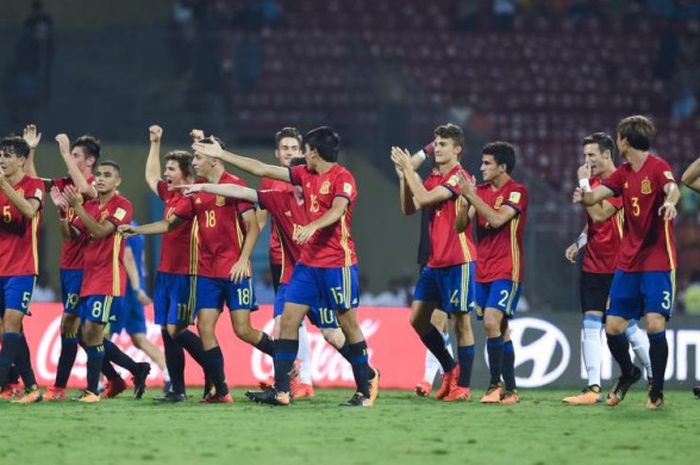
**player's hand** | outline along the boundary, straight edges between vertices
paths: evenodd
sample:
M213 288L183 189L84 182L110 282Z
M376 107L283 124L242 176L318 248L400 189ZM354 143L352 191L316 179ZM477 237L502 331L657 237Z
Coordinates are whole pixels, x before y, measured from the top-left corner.
M63 194L66 199L68 203L71 207L76 207L82 203L82 195L74 185L68 185L64 187Z
M30 124L25 127L23 133L23 138L28 145L31 150L36 149L41 139L41 133L37 133L37 128L35 124Z
M411 162L411 156L408 150L393 146L391 150L391 159L394 163L401 171L405 172L409 171L413 169Z
M154 143L158 143L160 142L162 138L163 130L160 126L156 125L153 125L149 127L149 136L150 142Z
M137 235L136 228L134 225L128 224L122 224L117 227L117 231L123 235L125 237L131 237Z
M591 167L589 163L585 163L579 167L577 171L577 173L578 179L589 179L591 176Z
M152 300L143 289L139 289L136 293L137 300L143 305L148 305L154 302Z
M220 158L224 151L223 150L217 141L212 139L212 143L208 143L196 142L192 144L192 148L195 153L213 158Z
M582 203L584 193L582 188L578 187L577 187L572 195L572 203Z
M659 216L663 216L664 220L667 221L674 219L677 215L677 211L675 205L668 202L666 202L659 208L658 212Z
M405 178L404 172L396 165L394 165L394 168L399 180L403 181Z
M68 208L68 203L65 197L60 191L57 186L52 186L50 190L50 197L53 204L60 210L65 212Z
M578 254L579 250L578 246L576 243L572 243L565 251L565 257L569 262L574 263L576 262L576 258Z
M205 135L203 130L197 129L192 129L190 133L190 137L192 138L193 142L198 142L203 139L204 139Z
M316 231L318 229L314 226L310 224L302 227L295 230L293 236L294 241L299 244L303 244L307 243Z
M464 197L468 198L476 195L476 182L473 177L469 178L462 170L457 173L457 178L461 193Z
M62 133L55 136L55 139L59 146L60 153L63 154L69 154L70 152L70 141L67 135L63 133Z
M203 184L185 184L183 185L178 185L172 186L172 190L179 190L185 195L191 195L195 193L203 191Z
M250 265L249 260L238 260L233 266L230 271L231 281L235 283L238 283L251 276Z

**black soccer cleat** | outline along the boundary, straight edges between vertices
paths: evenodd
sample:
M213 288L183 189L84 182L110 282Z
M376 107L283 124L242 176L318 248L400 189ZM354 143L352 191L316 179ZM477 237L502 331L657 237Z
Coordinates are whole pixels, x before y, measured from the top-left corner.
M291 395L287 392L278 391L274 388L270 388L260 391L246 391L245 395L248 399L257 403L278 406L288 406L291 402Z
M162 396L152 399L157 402L164 403L176 403L183 402L187 401L187 396L183 393L177 393L173 391L169 391Z
M360 392L356 392L351 399L338 405L340 406L353 407L372 407L373 403L370 398L366 397Z
M146 380L151 370L150 363L142 362L137 364L137 368L134 374L133 372L134 395L133 393L134 399L141 399L145 391L146 387Z
M620 376L609 393L606 399L606 404L613 407L623 401L626 394L630 387L638 381L641 377L641 369L634 365L634 370L631 376Z

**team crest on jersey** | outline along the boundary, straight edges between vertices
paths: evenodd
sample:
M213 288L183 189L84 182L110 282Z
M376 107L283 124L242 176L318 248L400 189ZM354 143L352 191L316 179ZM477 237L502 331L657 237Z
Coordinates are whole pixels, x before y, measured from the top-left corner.
M215 204L217 207L221 207L225 205L225 197L223 196L217 195L215 200Z
M517 204L519 203L521 198L521 193L519 192L514 192L511 192L509 196L509 202L511 202L515 204Z
M641 193L647 195L652 193L651 184L651 183L647 176L641 183Z
M350 195L351 195L353 191L353 187L351 183L347 182L346 181L343 185L343 190L345 194Z
M330 182L328 181L324 181L321 186L319 192L321 195L325 195L329 194L330 190Z
M494 209L499 209L503 202L503 196L498 196L495 201L494 205Z
M114 214L114 217L121 221L122 220L124 219L126 215L126 211L125 210L121 208L117 208Z

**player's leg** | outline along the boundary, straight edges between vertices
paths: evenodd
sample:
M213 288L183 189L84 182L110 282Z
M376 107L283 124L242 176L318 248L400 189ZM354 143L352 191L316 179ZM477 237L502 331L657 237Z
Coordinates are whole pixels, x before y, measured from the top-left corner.
M642 304L641 287L641 273L628 273L617 270L614 275L611 286L610 303L607 313L605 327L608 347L613 357L618 364L621 374L613 386L606 399L606 403L611 406L619 404L624 398L628 389L641 377L641 370L634 365L629 354L629 342L625 333L629 320L638 319L641 315Z
M100 377L103 365L105 361L104 332L105 326L109 322L111 305L113 297L102 295L92 295L84 298L83 312L81 316L83 321L82 325L81 334L84 349L87 355L87 385L84 393L77 400L87 403L92 403L99 402L100 398L97 394Z
M166 382L169 381L169 377L164 354L147 338L147 329L143 304L140 303L132 291L130 295L124 298L124 302L128 303L127 309L123 313L126 319L124 326L132 341L135 347L142 351L163 371Z
M159 401L166 401L171 399L177 401L186 400L184 381L184 365L185 361L183 348L177 344L168 331L169 317L171 313L177 315L179 302L177 298L171 298L171 294L176 293L177 275L169 273L157 272L153 296L154 322L160 326L161 339L163 343L163 361L165 365L164 376L164 395L155 399ZM166 372L169 378L165 378Z
M521 291L521 284L507 280L500 280L495 282L497 293L499 299L494 303L503 314L503 318L501 324L501 332L504 338L503 353L501 372L505 389L500 402L502 404L514 404L519 402L520 400L517 390L515 374L515 353L509 327L509 322L515 315Z
M641 287L644 298L644 307L646 311L646 324L649 343L649 355L651 362L653 377L646 406L650 409L662 408L664 402L663 397L664 381L668 357L668 344L665 331L667 321L671 317L675 292L675 271L667 272L643 272L641 282Z
M625 332L637 360L643 365L649 385L651 385L653 377L650 357L649 353L650 347L649 339L645 331L640 329L636 320L630 320L627 328Z
M299 372L296 384L292 390L292 396L295 398L310 397L314 396L312 375L311 372L311 348L307 328L303 320L299 328L299 347L298 352L299 368Z
M252 278L247 278L238 283L229 282L226 287L226 302L229 309L229 315L234 332L237 337L270 356L274 356L274 344L272 339L264 332L252 327L250 319L250 313L258 308L255 296Z
M424 366L424 374L422 379L416 386L415 390L417 395L423 397L428 396L432 390L433 384L438 374L442 374L442 368L437 358L433 355L431 351L426 350ZM431 322L436 329L442 334L446 350L453 356L452 347L449 332L449 321L447 313L439 309L435 309L431 317Z

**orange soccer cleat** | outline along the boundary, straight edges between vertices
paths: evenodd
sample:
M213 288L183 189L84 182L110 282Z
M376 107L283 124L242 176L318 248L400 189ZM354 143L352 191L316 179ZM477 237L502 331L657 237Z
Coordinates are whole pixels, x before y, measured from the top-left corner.
M509 405L516 404L520 402L520 398L517 392L517 390L506 390L503 394L499 402L500 404L504 404Z
M430 394L432 390L432 384L425 381L421 381L416 385L415 390L416 395L420 397L428 397Z
M471 391L469 387L455 386L442 400L447 402L460 401L472 401L472 396Z
M85 390L79 397L74 399L76 401L83 403L98 403L101 401L101 397L96 394L92 393L91 391Z
M498 385L493 385L489 386L485 395L481 397L480 402L483 403L492 403L490 404L500 403L503 392L503 389L500 384L496 384Z
M65 388L58 387L54 386L50 386L47 390L43 397L43 401L65 401Z
M219 394L208 396L199 401L204 404L230 404L234 403L234 399L230 393L225 394L227 395L219 395Z
M291 393L292 397L296 399L303 398L311 398L315 397L314 387L310 384L299 383L299 384L295 386Z
M441 400L449 394L451 390L457 387L457 381L459 377L459 365L455 365L453 369L443 374L440 387L436 393L435 396L436 399Z
M15 398L21 395L22 393L21 389L19 384L7 384L0 393L0 398L5 399L10 399Z
M42 393L35 385L35 389L26 390L23 395L20 396L11 401L11 403L24 404L42 402Z
M108 380L105 385L105 388L101 394L101 398L114 398L126 390L127 386L125 381L121 378L118 378L112 381Z

